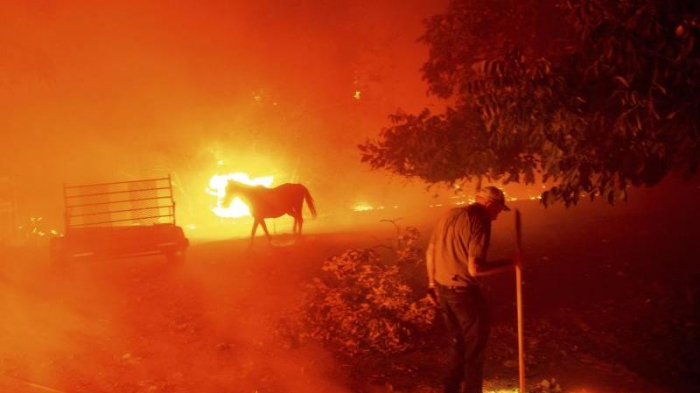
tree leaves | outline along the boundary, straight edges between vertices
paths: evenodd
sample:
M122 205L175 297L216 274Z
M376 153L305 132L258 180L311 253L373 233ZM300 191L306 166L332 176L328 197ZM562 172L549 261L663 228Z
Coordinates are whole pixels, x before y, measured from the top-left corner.
M626 79L624 77L617 75L619 76L615 76L615 80L616 80L621 83L624 87L629 88L630 86Z
M362 161L377 169L387 169L400 175L419 178L429 183L449 183L485 175L495 180L531 183L542 180L555 184L541 199L544 204L562 201L567 205L575 204L581 196L602 196L612 203L625 196L628 185L654 185L674 168L686 168L689 173L697 171L700 146L700 57L694 43L700 34L700 16L697 9L682 3L663 3L642 1L620 2L605 0L475 2L463 0L452 0L446 14L434 16L426 24L426 33L421 39L430 47L430 56L422 70L430 92L451 101L444 114L433 114L426 110L417 115L398 113L391 116L392 125L384 129L376 140L369 140L360 146ZM541 34L542 25L559 27L558 35Z

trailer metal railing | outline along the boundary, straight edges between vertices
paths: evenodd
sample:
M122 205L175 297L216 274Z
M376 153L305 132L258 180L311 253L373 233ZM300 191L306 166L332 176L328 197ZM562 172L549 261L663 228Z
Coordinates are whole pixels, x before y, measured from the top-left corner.
M175 213L175 206L171 177L167 177L115 182L74 185L64 185L65 227L66 234L76 228L112 226L167 224L176 224Z

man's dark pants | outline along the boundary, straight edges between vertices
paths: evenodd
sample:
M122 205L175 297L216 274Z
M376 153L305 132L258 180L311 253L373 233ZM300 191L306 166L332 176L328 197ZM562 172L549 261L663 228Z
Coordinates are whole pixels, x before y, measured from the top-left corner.
M454 338L452 366L445 381L445 393L460 393L460 385L463 380L465 384L464 393L482 393L483 375L483 368L486 345L488 340L490 328L486 304L478 286L474 285L466 287L448 287L437 284L437 290L440 304L447 326Z

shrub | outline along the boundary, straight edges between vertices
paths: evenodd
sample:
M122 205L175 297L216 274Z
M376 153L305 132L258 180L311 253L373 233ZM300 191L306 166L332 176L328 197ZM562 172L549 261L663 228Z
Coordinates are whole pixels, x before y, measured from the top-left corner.
M420 238L420 233L417 228L411 226L404 228L403 233L399 233L396 249L397 262L402 263L411 263L417 265L424 262L424 255L423 250L418 247L418 241Z
M299 311L299 327L304 335L317 340L339 352L350 355L368 352L374 352L387 354L403 352L421 345L423 341L419 335L430 328L435 316L435 308L428 298L417 299L402 273L399 263L385 262L373 249L350 249L323 262L321 275L308 284L302 306ZM401 259L401 255L397 255L397 262Z

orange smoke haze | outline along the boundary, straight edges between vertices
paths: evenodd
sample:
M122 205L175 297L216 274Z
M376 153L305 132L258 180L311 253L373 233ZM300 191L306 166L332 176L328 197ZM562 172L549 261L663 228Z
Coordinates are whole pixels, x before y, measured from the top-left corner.
M4 0L0 12L0 203L5 203L7 178L12 178L22 239L7 247L0 232L0 392L42 391L26 381L66 392L275 393L348 392L351 368L313 344L285 349L276 335L279 319L299 305L304 288L319 272L324 260L349 248L368 247L385 250L396 242L396 225L419 227L423 248L436 217L450 206L470 202L470 184L461 196L446 188L426 190L426 185L371 170L359 162L358 144L390 124L387 116L399 109L414 113L428 106L439 112L441 104L427 95L419 70L427 58L427 48L416 40L423 32L422 20L444 10L448 0L227 1L223 0L111 1ZM508 200L523 212L527 261L541 270L572 265L571 274L538 276L544 285L528 284L524 289L539 296L531 304L554 309L570 300L604 305L602 289L636 294L642 274L654 279L647 310L665 310L656 281L673 271L696 284L698 274L685 274L687 266L695 266L699 185L697 177L691 186L669 178L652 191L634 189L627 208L585 203L572 215L560 205L546 210L529 199L541 192L541 186L506 186ZM63 185L165 177L172 176L177 222L192 241L184 264L167 263L162 256L56 265L50 262L50 229L63 230ZM286 182L303 183L314 197L319 218L305 221L303 238L293 237L291 218L266 223L276 243L231 239L250 236L252 219L220 217L213 211L221 194L212 191L212 177L239 172L252 179L270 176L272 188ZM513 215L504 215L493 225L493 259L507 257L513 249ZM576 358L566 342L566 359L598 359L582 349ZM673 353L673 347L644 347L648 354ZM393 367L400 378L409 368ZM597 363L580 362L600 371Z
M349 210L360 202L386 206L425 195L421 184L408 194L402 180L371 172L359 162L356 144L388 124L387 115L399 108L414 112L430 103L418 70L426 58L426 48L416 41L423 31L421 20L443 9L444 2L405 1L275 2L173 2L149 4L142 2L38 2L6 1L0 11L0 104L4 154L0 154L0 175L14 177L23 216L42 216L59 228L61 219L61 183L71 184L118 180L171 173L176 183L179 214L184 222L209 213L213 200L203 193L213 173L246 172L252 177L273 175L276 183L302 182L308 185L324 210Z

